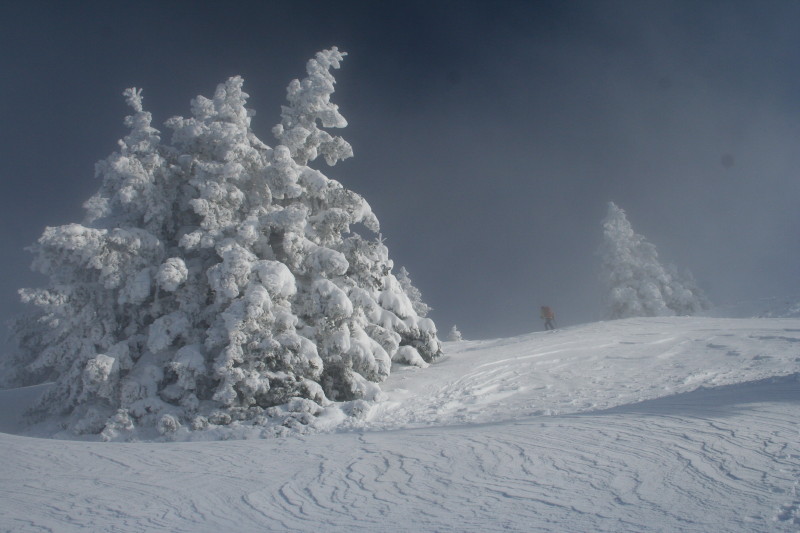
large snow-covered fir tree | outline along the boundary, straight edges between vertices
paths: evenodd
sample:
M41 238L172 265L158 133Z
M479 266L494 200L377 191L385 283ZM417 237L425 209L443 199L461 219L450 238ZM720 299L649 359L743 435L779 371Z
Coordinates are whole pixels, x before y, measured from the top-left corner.
M219 85L212 99L199 96L192 101L190 118L175 117L165 122L172 139L166 144L144 108L140 89L124 91L133 113L125 119L131 131L119 144L119 150L96 166L103 185L86 203L85 223L47 228L33 248L35 269L50 278L48 287L19 291L34 312L19 319L12 328L19 348L14 358L20 381L56 380L55 385L39 403L38 413L69 415L69 428L78 433L102 433L106 439L123 438L142 428L157 428L162 434L232 424L306 423L333 401L356 413L359 402L374 399L393 362L424 366L442 353L434 322L421 316L393 271L387 249L376 235L380 224L365 199L307 165L322 156L330 166L353 155L348 142L324 130L348 125L331 100L335 81L330 70L338 68L345 54L334 48L320 52L307 63L307 78L290 83L280 122L273 130L278 145L269 148L252 133L242 78L234 77Z
M607 215L603 222L603 240L600 250L602 265L602 278L608 289L608 318L620 318L642 316L691 315L709 307L709 302L697 286L690 274L680 275L674 267L665 268L659 263L656 247L640 235L634 232L623 210L610 201Z

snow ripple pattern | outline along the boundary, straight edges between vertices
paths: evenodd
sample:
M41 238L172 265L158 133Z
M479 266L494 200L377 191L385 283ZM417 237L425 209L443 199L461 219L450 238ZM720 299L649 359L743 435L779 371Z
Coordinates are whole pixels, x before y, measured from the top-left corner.
M800 529L800 433L797 416L800 399L798 372L800 320L788 325L771 319L757 328L696 321L680 326L675 320L648 328L634 322L587 326L574 332L459 345L443 365L450 373L428 378L424 372L389 385L388 399L372 416L370 429L267 440L156 444L59 441L0 434L0 531L216 532L221 531L439 531L584 531L607 532L703 531L796 532ZM506 365L524 366L521 360L544 375L514 374ZM550 401L550 408L571 412L548 417L534 414ZM564 404L570 393L581 400L575 405ZM591 398L603 409L581 407ZM480 422L483 411L500 421ZM639 352L626 343L638 338ZM650 395L654 398L635 402L625 400ZM398 430L376 430L394 424Z
M663 531L797 531L799 525L797 487L800 471L800 448L796 415L800 396L800 383L794 378L779 382L730 387L726 399L763 393L768 399L741 412L741 405L699 395L689 404L666 400L589 415L532 418L525 421L486 425L314 436L279 440L206 443L108 445L97 443L59 442L3 435L0 444L5 461L0 471L3 508L0 525L8 531L156 531L213 532L233 527L238 531L313 531L322 525L329 531ZM691 404L707 399L716 407L692 412Z
M672 317L657 319L632 319L591 324L550 333L536 333L514 338L445 344L449 357L428 369L396 368L382 387L389 399L374 410L366 426L384 428L490 422L540 415L568 414L593 411L714 387L800 373L800 322L796 319L751 320Z

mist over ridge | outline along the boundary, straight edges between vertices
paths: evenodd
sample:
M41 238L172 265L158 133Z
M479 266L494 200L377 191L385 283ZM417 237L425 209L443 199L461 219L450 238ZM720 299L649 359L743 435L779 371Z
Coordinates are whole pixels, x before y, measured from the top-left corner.
M301 63L315 51L335 44L350 54L333 96L350 125L341 132L356 154L329 174L370 202L396 265L406 266L443 332L456 323L467 339L506 336L539 329L538 306L553 305L563 325L597 320L604 316L596 253L606 202L613 200L625 208L635 228L657 246L663 260L690 269L713 303L797 294L800 179L798 72L800 6L791 3L689 2L515 3L413 2L391 7L346 3L333 9L305 1L261 6L245 1L224 12L144 3L134 12L103 4L86 4L79 8L52 3L42 10L20 4L9 7L3 23L0 63L6 73L0 110L9 128L2 128L2 243L7 252L2 283L3 319L18 312L16 289L40 284L28 268L32 256L22 251L47 227L81 220L81 202L99 187L92 170L124 134L121 90L132 85L144 88L144 98L158 128L197 94L208 94L219 80L241 73L257 114L253 129L266 140L284 96L284 81L302 75Z

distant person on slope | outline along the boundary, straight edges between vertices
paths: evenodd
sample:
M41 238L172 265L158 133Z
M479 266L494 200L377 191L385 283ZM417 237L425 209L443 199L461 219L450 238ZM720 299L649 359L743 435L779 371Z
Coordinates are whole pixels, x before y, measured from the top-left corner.
M554 322L555 316L553 310L548 306L541 306L541 317L545 322L545 330L551 330L555 329Z

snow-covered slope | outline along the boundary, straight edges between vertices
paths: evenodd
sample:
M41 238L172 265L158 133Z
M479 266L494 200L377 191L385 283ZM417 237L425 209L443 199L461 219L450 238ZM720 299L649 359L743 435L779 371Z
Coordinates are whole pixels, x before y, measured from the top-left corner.
M692 391L702 387L716 387L800 372L800 320L753 320L665 317L661 318L639 318L590 324L549 333L534 333L516 338L456 343L448 346L450 356L427 369L399 368L382 387L389 398L372 413L370 427L405 427L414 425L493 422L539 415L551 415L593 411Z
M268 440L131 444L65 441L0 434L0 531L318 531L639 531L800 531L800 319L759 319L669 318L614 321L507 339L447 344L448 357L426 369L397 370L384 385L385 400L345 432L300 435ZM15 417L34 391L19 390L0 393L2 430L21 432Z

